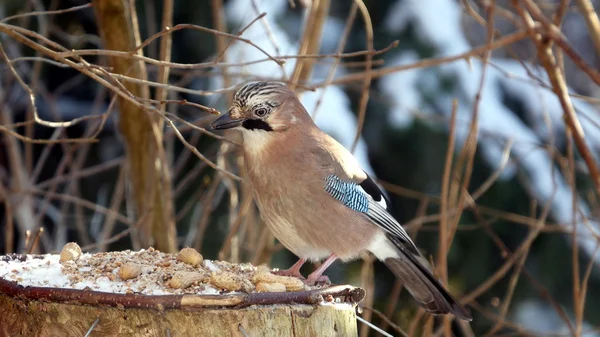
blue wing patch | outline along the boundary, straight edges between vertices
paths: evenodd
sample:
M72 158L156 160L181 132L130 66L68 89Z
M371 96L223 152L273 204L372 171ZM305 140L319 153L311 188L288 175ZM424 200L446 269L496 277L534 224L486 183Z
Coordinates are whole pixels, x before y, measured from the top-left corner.
M393 217L387 210L387 204L383 195L375 183L369 177L359 185L355 183L344 181L332 174L325 179L325 189L330 195L350 209L365 214L371 222L384 230L394 238L394 242L398 245L400 244L414 254L420 255L419 251L408 235L405 230Z
M325 190L333 197L344 204L347 207L357 212L366 213L369 211L369 200L363 189L357 183L343 181L333 174L327 177L325 183Z

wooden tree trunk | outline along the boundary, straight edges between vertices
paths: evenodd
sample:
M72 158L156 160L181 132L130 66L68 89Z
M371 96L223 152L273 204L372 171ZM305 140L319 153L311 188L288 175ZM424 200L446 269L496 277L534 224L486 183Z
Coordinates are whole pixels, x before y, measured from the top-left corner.
M138 218L145 218L141 225L139 238L143 247L153 246L163 252L175 252L177 248L174 214L171 195L171 186L169 170L162 146L162 120L158 114L147 112L125 99L119 98L119 128L124 138L127 155L127 166ZM134 52L139 44L137 35L138 30L127 0L92 0L98 24L98 28L105 49L130 52ZM147 80L146 64L136 59L112 56L108 59L115 73L141 80ZM150 98L148 86L139 82L125 81L121 84L132 95L144 100ZM134 54L142 55L141 49Z
M90 336L304 336L357 336L355 305L365 295L362 289L345 286L338 286L318 290L289 293L260 293L225 295L172 295L154 296L131 294L114 294L90 291L36 287L22 287L13 282L0 279L0 336L84 336L91 330Z

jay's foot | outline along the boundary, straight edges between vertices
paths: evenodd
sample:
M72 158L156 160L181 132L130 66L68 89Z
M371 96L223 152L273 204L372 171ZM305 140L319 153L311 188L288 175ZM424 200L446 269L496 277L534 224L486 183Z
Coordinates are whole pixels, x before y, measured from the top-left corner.
M321 265L320 267L316 269L313 273L310 274L306 280L305 284L309 285L313 285L321 283L327 284L331 284L329 278L323 274L328 267L339 258L335 254L331 254Z
M272 271L271 270L272 274L283 276L287 276L296 277L304 280L304 278L300 272L300 269L302 266L306 261L305 259L299 259L294 265L287 269L283 270Z
M271 271L271 273L275 275L284 276L295 277L301 279L305 279L303 275L297 269L289 268L290 269Z

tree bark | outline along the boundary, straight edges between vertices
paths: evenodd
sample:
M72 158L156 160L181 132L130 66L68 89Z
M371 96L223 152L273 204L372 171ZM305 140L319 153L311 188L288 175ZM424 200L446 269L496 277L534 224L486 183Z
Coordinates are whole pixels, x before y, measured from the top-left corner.
M298 52L298 55L318 54L320 48L323 32L323 28L329 12L330 4L330 0L313 0L310 4L309 12ZM298 58L291 81L290 87L295 91L297 84L306 84L311 76L315 60L311 58ZM301 89L300 92L305 90Z
M355 306L364 296L364 290L347 286L336 286L318 290L281 293L260 293L221 295L175 295L151 296L132 294L115 294L69 289L55 289L39 287L22 287L13 282L0 279L0 336L76 336L80 337L91 331L90 336L276 336L357 336Z
M143 247L153 246L164 252L176 252L177 246L173 207L171 197L170 174L162 146L162 121L158 115L142 109L120 97L119 128L125 140L128 170L138 218L144 219L140 228L139 239ZM140 43L137 32L137 24L132 18L128 0L94 0L93 4L97 20L99 32L106 49L122 51L134 51ZM109 57L112 72L143 80L146 80L145 63L129 58ZM149 99L149 90L147 85L124 80L122 86L134 96L143 99ZM140 49L137 53L142 54Z

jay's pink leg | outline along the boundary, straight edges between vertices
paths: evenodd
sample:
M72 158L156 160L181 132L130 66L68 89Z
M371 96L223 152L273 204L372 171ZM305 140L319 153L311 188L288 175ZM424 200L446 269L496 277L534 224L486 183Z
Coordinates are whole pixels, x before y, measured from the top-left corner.
M329 282L329 280L327 276L322 275L329 266L339 258L334 254L331 254L321 265L321 266L308 276L305 283L309 285L316 284L314 283L321 282Z
M273 272L273 274L284 276L291 276L303 279L304 278L300 272L300 269L306 261L306 259L300 258L294 265L287 269Z

